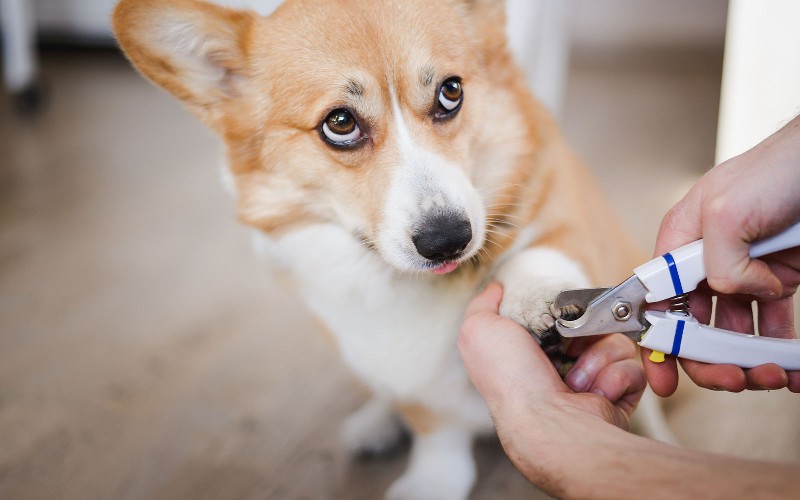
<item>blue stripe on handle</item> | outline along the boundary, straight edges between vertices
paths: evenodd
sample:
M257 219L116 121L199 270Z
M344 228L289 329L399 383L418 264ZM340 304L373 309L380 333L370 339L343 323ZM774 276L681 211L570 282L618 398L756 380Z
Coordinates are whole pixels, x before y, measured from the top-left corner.
M663 257L667 263L674 289L676 295L680 295L684 293L681 282L677 267L675 261L673 257L670 253L665 253Z
M670 355L674 356L678 356L679 354L685 325L685 321L681 320L678 320L676 326L675 336L674 336L672 348Z

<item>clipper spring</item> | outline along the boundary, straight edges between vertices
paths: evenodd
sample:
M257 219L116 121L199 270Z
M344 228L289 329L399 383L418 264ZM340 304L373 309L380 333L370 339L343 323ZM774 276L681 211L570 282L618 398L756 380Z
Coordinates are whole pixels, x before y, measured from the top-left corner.
M683 293L685 294L678 295L671 299L670 300L670 306L668 310L669 312L678 314L686 316L689 316L689 300L688 293Z

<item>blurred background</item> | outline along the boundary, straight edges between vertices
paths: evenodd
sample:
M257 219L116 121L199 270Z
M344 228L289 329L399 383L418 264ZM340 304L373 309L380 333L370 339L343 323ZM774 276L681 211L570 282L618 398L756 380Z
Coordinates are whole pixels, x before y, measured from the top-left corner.
M344 369L313 318L252 248L250 231L235 222L232 202L219 181L223 160L220 142L173 99L141 78L116 49L108 27L114 0L0 0L3 35L5 88L0 101L0 499L377 498L405 466L405 454L354 463L341 456L336 443L338 425L367 395ZM756 143L800 111L797 34L781 39L781 25L800 22L796 1L745 2L674 0L510 0L510 41L534 88L559 118L567 137L594 172L643 249L651 250L661 217L708 168ZM677 395L663 402L674 431L684 446L800 464L800 399L785 390L734 395L700 390L683 383ZM474 498L531 498L539 495L514 471L495 442L478 443L480 478ZM227 5L252 5L267 14L280 2L238 0Z

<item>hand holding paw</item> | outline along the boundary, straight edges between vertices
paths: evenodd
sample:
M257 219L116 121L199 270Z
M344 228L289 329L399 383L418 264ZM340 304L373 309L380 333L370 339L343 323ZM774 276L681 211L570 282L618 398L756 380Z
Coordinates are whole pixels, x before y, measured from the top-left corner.
M635 358L635 350L631 341L620 334L579 340L568 346L567 354L578 358L564 380L559 376L548 357L525 329L513 321L498 314L503 291L499 284L493 283L469 304L458 344L466 367L472 380L487 402L504 449L518 468L529 478L545 473L539 468L558 466L553 462L564 453L552 453L553 447L561 446L578 435L591 439L586 433L592 428L610 423L623 430L627 429L629 418L647 385L642 367Z

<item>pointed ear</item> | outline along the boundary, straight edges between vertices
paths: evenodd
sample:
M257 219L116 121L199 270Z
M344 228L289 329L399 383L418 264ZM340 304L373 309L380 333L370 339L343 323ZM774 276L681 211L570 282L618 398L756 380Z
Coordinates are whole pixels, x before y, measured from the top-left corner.
M234 10L195 0L121 0L113 13L113 27L123 51L140 72L187 104L202 119L213 126L220 111L220 105L241 94L247 71L245 44L257 15L251 12Z
M510 56L508 51L506 25L506 12L507 4L506 0L461 0L466 6L475 35L476 40L483 49L487 66L497 69L507 66L507 60Z
M490 22L499 23L504 26L506 15L506 0L462 0L474 16L478 19L489 20Z

